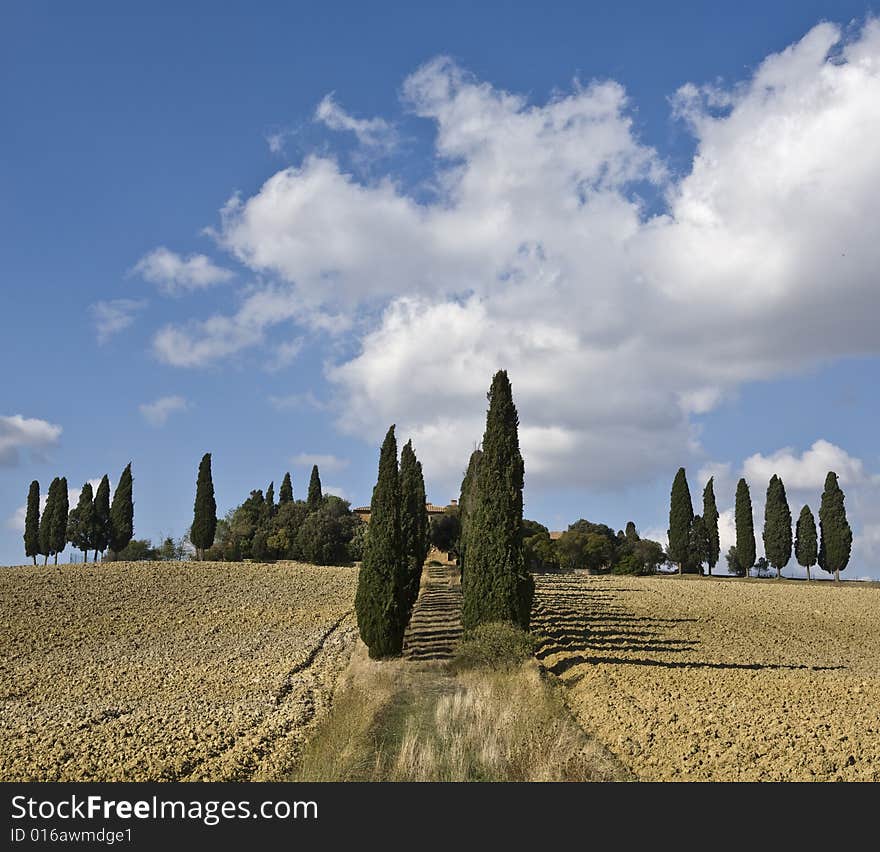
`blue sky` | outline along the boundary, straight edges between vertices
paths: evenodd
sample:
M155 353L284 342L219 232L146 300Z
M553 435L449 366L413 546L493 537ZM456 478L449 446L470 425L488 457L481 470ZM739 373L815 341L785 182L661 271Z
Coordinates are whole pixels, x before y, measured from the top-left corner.
M730 507L737 477L750 479L759 529L764 489L772 471L784 477L795 514L804 501L816 509L826 469L840 473L857 539L849 575L880 577L880 455L876 443L880 289L875 221L880 210L880 30L864 2L613 4L273 4L49 4L6 3L0 34L0 212L5 374L0 401L0 563L22 562L20 513L30 480L66 475L72 488L134 462L137 536L181 535L191 519L195 474L201 453L211 451L221 511L290 469L300 496L317 457L325 484L358 504L369 502L381 434L395 421L401 441L413 436L435 503L453 497L480 429L492 371L507 367L520 408L529 516L558 529L581 516L660 535L665 528L669 486L676 467L686 465L694 499L712 473L722 509Z

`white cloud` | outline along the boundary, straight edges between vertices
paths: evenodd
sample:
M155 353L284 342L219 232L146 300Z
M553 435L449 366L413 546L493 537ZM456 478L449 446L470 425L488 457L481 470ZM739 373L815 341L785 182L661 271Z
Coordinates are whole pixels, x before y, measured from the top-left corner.
M43 457L46 451L58 443L62 431L62 427L37 418L26 418L19 414L8 416L0 416L0 466L13 466L19 463L22 450L28 450L34 456Z
M186 399L178 395L173 395L160 398L150 403L140 404L139 410L147 422L154 427L164 426L171 414L178 411L183 411L190 407Z
M345 111L334 99L332 93L325 96L319 104L315 112L315 121L323 124L332 130L349 132L354 133L361 145L373 148L382 148L389 150L395 146L397 140L394 128L386 121L378 117L370 119L357 119Z
M112 336L128 327L133 323L135 314L144 308L148 303L143 300L119 299L95 302L89 309L94 321L99 344L103 344Z
M132 273L140 275L144 280L157 285L162 292L168 295L176 295L182 292L202 289L228 281L235 276L232 271L216 266L211 259L202 254L194 254L185 258L163 247L158 247L141 258L133 268Z
M340 458L331 454L317 454L301 453L291 458L291 462L296 465L310 468L314 465L318 466L320 470L339 470L347 467L349 463L348 459Z
M865 473L862 461L849 455L845 450L823 439L818 439L810 448L798 456L792 448L785 448L766 456L759 453L748 457L743 464L743 475L750 481L765 484L775 473L782 479L787 488L822 490L828 471L837 473L841 485L857 484L865 480Z
M296 358L302 350L304 345L304 341L301 337L293 340L280 343L275 346L275 350L273 355L266 365L266 369L271 372L275 372L289 366Z
M325 495L334 495L351 503L352 499L351 495L348 490L339 486L331 485L322 485L322 493Z

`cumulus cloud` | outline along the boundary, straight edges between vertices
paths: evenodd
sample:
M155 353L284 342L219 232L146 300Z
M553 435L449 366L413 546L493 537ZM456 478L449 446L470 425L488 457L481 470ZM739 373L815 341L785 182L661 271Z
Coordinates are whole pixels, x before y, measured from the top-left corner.
M787 487L801 489L823 489L827 472L832 471L837 473L841 485L859 484L865 480L864 466L862 461L849 455L845 450L821 438L799 456L792 448L785 448L766 456L759 453L748 457L743 464L743 474L747 479L759 482L766 482L775 474L781 477Z
M177 295L183 292L202 289L228 281L234 277L233 272L215 265L211 259L202 254L193 254L186 258L163 247L158 247L141 258L132 270L132 274L138 274L145 280L158 286L161 291L167 295Z
M396 143L396 133L392 125L382 119L377 117L370 119L357 119L344 110L335 100L332 93L324 97L315 110L315 120L332 130L350 132L354 134L361 145L372 148L383 148L389 151Z
M89 309L93 319L99 344L105 343L109 338L128 327L134 322L135 315L147 305L147 301L129 299L102 300L91 305Z
M189 403L183 396L173 395L160 398L150 403L140 404L139 409L146 422L155 427L163 427L173 412L184 411L189 407Z
M291 458L291 462L296 465L310 468L314 465L318 466L320 470L339 470L348 466L349 460L330 454L317 454L301 453Z
M28 450L34 457L43 458L47 450L58 444L62 431L62 427L37 418L26 418L19 414L8 416L0 416L0 466L15 466L20 462L22 450Z
M442 56L418 69L403 84L405 106L436 129L430 193L414 194L392 177L360 179L345 171L333 156L313 154L271 176L252 197L233 197L222 210L217 241L253 272L275 282L265 287L274 311L248 322L248 298L237 314L165 329L155 344L168 363L197 366L266 342L265 330L278 321L355 332L359 344L354 356L328 366L344 431L377 442L391 421L416 442L432 487L450 487L483 427L486 389L496 368L508 368L520 413L528 487L565 484L614 487L648 478L700 457L694 418L710 411L744 382L774 377L828 359L880 351L874 320L880 308L880 244L874 232L880 209L880 148L870 142L880 136L880 24L872 21L846 39L835 25L821 23L797 43L765 60L750 78L730 86L689 84L677 93L673 106L697 138L692 168L680 178L666 173L660 154L637 139L625 90L613 80L578 84L540 104L491 86ZM649 217L638 195L647 185L667 199L664 213ZM329 123L356 132L356 126L331 98L321 110Z

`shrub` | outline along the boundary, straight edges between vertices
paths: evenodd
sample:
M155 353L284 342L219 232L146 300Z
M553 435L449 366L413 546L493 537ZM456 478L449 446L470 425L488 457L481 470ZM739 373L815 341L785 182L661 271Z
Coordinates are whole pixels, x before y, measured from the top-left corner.
M480 624L468 633L460 644L450 666L453 671L480 667L498 670L508 670L514 668L533 656L535 649L535 640L529 633L507 622L491 622Z

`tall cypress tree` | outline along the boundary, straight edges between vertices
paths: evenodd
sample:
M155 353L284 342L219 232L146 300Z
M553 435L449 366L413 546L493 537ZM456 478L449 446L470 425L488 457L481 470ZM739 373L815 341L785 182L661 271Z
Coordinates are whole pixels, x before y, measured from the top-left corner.
M507 621L528 629L535 584L525 565L522 548L522 494L524 479L524 467L518 440L518 417L507 372L502 370L495 374L488 396L489 406L482 444L482 454L477 473L477 491L473 506L468 507L467 569L462 576L463 609L462 620L465 629L470 630L484 622Z
M749 488L745 478L740 478L736 489L735 508L736 548L737 560L740 566L745 572L745 576L749 577L751 568L754 566L756 554L753 513Z
M108 546L110 538L110 487L108 475L104 474L95 493L94 504L94 529L93 533L94 561L97 561L99 551L103 554Z
M39 520L40 514L40 489L38 480L33 480L30 486L28 494L24 533L25 553L27 557L32 557L34 565L38 564L35 559L40 552Z
M694 516L692 503L686 476L685 469L681 466L675 475L671 490L668 538L669 542L668 553L669 559L678 566L680 575L689 563L689 554Z
M131 463L127 464L121 475L113 496L110 512L110 524L109 547L115 555L122 551L132 539L134 534L133 519L134 504L133 499L133 480L131 472Z
M819 515L820 541L818 559L820 567L824 570L835 575L835 581L840 582L839 572L845 569L850 558L852 542L852 531L846 517L843 493L839 486L837 474L831 470L826 476L825 485L820 504Z
M406 620L406 581L407 567L402 545L401 520L401 497L395 433L393 424L387 432L380 453L377 483L373 491L362 565L359 572L355 606L360 636L368 648L370 657L375 659L399 654L402 649Z
M88 562L88 550L93 547L94 531L94 503L93 490L90 483L86 482L81 490L77 506L71 510L68 517L67 534L68 539L73 546L83 552L84 562Z
M279 494L279 506L293 501L293 491L291 477L289 472L286 472L283 479Z
M467 545L470 527L471 509L475 505L478 486L478 471L483 452L479 449L475 449L471 454L467 470L463 478L459 500L459 525L458 564L463 578L465 568Z
M429 532L425 490L421 465L415 454L410 440L404 446L401 452L400 470L402 547L407 561L407 608L406 617L408 622L412 607L418 595L423 566L428 552Z
M322 491L321 482L317 465L313 465L307 495L307 504L309 512L316 511L321 507L323 498Z
M707 528L701 515L695 515L691 529L689 548L689 564L692 570L698 573L702 574L702 563L708 561L710 549L710 542Z
M216 506L211 467L211 453L206 453L201 460L198 471L197 484L194 506L194 518L190 535L191 541L197 551L198 560L204 559L204 551L213 545L217 525Z
M777 571L777 577L781 577L781 570L790 562L792 547L792 519L783 482L775 473L771 478L767 489L763 535L765 554L768 561Z
M709 543L707 565L708 563L708 574L712 576L712 570L717 563L720 556L720 543L718 525L719 515L715 499L713 478L711 476L703 490L703 512L702 517Z
M799 564L806 569L808 583L811 579L810 574L810 568L816 564L818 556L818 547L817 532L814 517L808 505L803 505L796 526L795 555Z
M68 484L65 476L61 477L58 483L56 495L56 502L52 513L51 536L51 546L54 557L54 562L57 566L58 554L64 551L67 541L67 525L69 508Z
M274 496L274 481L271 481L268 486L266 491L265 504L268 517L272 517L275 513L276 508Z
M44 565L48 563L48 558L53 552L53 519L58 501L57 493L60 481L56 476L51 482L48 490L46 503L40 520L39 531L40 555L44 555Z

